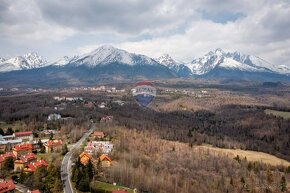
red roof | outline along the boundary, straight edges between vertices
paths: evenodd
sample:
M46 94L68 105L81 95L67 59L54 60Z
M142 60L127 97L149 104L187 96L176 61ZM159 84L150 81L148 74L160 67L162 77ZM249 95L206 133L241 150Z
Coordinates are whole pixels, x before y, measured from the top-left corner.
M10 180L6 181L0 182L0 193L5 193L11 191L15 189L15 185L12 180Z
M126 190L113 190L112 193L130 193Z
M92 135L96 137L103 137L106 135L101 131L94 131L94 133Z
M15 158L15 155L11 152L6 152L5 154L1 154L0 157L0 163L4 161L5 161L6 158L10 157Z
M17 136L22 136L31 135L34 133L31 131L26 131L22 132L15 132L14 135Z
M85 156L86 157L89 159L92 159L92 156L89 154L85 152L83 152L78 156L81 158Z
M13 150L17 151L26 150L32 150L32 144L19 144L21 145L16 145Z
M43 166L47 167L48 165L46 161L44 160L37 160L39 161L32 162L29 164L27 166L24 170L24 171L29 172L33 172L39 167Z
M62 140L50 140L44 145L50 147L57 146L61 146L62 144Z
M103 161L106 160L111 162L111 160L107 155L103 154L102 154L99 159L101 160L99 161Z
M18 161L19 162L19 161L23 163L26 163L34 160L37 159L36 155L33 153L28 153L24 155L21 155L19 159L20 160L17 160L16 159L16 163Z

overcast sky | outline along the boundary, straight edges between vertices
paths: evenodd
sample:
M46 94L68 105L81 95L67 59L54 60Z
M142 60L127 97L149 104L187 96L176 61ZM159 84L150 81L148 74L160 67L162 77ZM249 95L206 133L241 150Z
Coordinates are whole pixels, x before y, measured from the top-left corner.
M165 53L169 54L174 58L181 61L189 61L217 48L221 48L227 51L238 51L259 56L274 64L290 64L290 0L154 0L34 0L0 0L0 56L7 58L13 56L22 55L28 52L37 52L48 60L53 61L65 55L71 56L90 51L101 45L108 44L133 52L147 55L151 57L157 57Z

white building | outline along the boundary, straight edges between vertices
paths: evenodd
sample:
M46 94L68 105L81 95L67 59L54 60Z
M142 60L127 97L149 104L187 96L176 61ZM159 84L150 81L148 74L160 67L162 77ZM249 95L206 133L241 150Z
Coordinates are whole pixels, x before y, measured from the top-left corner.
M101 108L106 108L106 104L107 103L103 102L99 104L98 107Z
M84 149L85 152L91 154L98 154L96 153L100 152L107 155L111 152L112 152L114 145L109 141L92 141L87 144L87 145Z
M49 121L53 121L61 119L61 115L59 114L51 114L49 115L47 120Z

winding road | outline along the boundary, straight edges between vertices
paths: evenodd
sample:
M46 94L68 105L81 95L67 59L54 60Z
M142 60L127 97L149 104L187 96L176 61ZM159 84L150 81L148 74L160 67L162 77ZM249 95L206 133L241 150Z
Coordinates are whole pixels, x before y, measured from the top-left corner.
M74 193L73 185L72 184L70 174L71 164L72 166L71 158L74 151L75 150L80 147L80 146L85 140L92 132L94 128L92 128L84 134L80 140L71 147L69 152L65 155L62 161L61 168L61 177L63 184L64 193Z

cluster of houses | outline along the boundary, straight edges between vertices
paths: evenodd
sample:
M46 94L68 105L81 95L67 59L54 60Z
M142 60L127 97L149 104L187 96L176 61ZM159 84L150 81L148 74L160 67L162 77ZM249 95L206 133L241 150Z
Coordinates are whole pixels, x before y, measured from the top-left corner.
M53 97L54 100L61 101L70 101L68 102L76 101L80 101L78 100L83 101L83 98L81 97L68 97L64 96L60 97L61 96L57 96Z
M8 151L12 147L18 144L21 144L27 142L32 142L33 140L33 132L31 131L26 131L22 132L16 132L11 135L6 135L4 136L0 135L0 152L5 152L8 148Z
M13 159L14 163L14 170L15 172L19 172L23 171L26 173L34 172L37 168L42 166L47 167L48 165L46 161L44 160L37 160L36 154L32 153L32 144L19 144L21 145L17 145L14 147L12 152L6 152L5 154L1 154L0 157L0 169L2 169L4 165L6 159L11 158Z
M73 87L65 89L65 90L74 91L94 91L109 92L124 92L127 90L123 89L116 89L116 87L110 87L102 85L101 86L91 87ZM56 88L55 90L57 90Z
M196 98L208 97L209 95L208 93L210 92L206 90L199 90L195 91L189 90L185 90L169 89L164 89L166 90L162 90L161 92L166 94L167 93L174 94L174 93L193 96Z
M80 162L84 165L85 165L90 161L95 165L98 163L100 163L101 167L110 167L112 161L109 155L112 151L114 146L111 141L104 141L105 137L106 137L104 133L101 131L95 131L92 135L93 138L98 139L88 142L88 144L84 147L84 151L79 155L80 159Z
M6 135L4 136L0 135L0 152L4 152L11 151L13 147L23 144L31 144L33 148L33 150L38 150L38 140L34 140L32 131L26 131L22 132L16 132L11 135ZM55 134L59 131L50 130L46 130L40 133L45 136L49 136L51 133ZM46 139L41 139L41 141L46 147L46 145L49 146L50 142L50 140Z
M14 171L17 172L24 171L25 173L34 172L37 168L42 166L47 167L48 165L46 161L44 160L37 160L36 156L32 151L39 148L39 147L29 143L22 143L24 144L19 144L14 146L12 150L12 152L5 152L4 154L0 154L0 169L2 169L4 165L6 159L11 158L14 160ZM62 140L48 140L44 145L46 154L47 153L55 152L57 151L61 151L63 145Z
M7 159L12 159L14 164L14 172L19 172L23 171L25 173L33 173L38 168L43 166L46 170L49 164L43 159L37 159L37 156L33 152L33 150L39 150L39 143L30 143L32 138L33 140L32 132L19 132L13 134L14 138L18 138L10 140L23 140L18 144L14 144L12 150L4 153L0 155L0 170L4 168ZM45 148L45 152L48 153L57 151L61 151L63 143L62 140L47 140L43 145ZM0 183L0 193L14 192L15 186L13 180L2 180ZM40 193L39 190L34 190L32 191L28 191L28 193Z
M16 132L11 135L4 136L0 135L0 150L2 154L0 154L0 170L4 168L5 164L8 159L12 159L14 164L14 172L19 172L23 171L25 173L33 173L37 168L42 167L48 168L48 164L45 160L41 159L37 159L37 156L33 152L40 150L39 140L33 140L33 131L25 131L23 132ZM41 141L46 153L56 152L62 150L63 144L62 140L58 140L42 139ZM13 192L15 187L13 180L0 180L0 193ZM29 192L34 193L40 192L37 190Z

